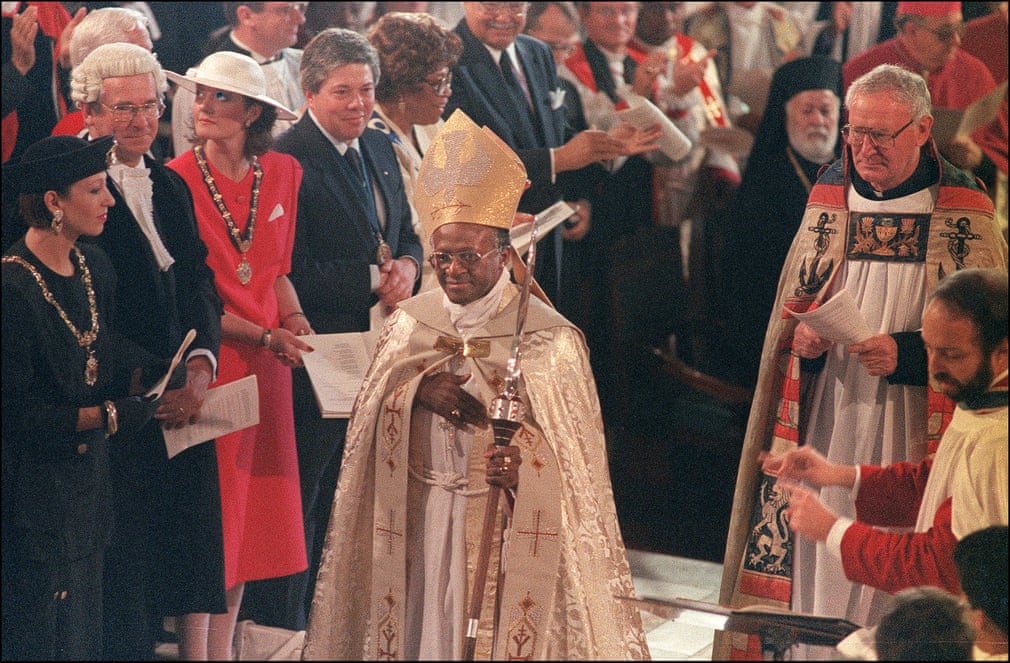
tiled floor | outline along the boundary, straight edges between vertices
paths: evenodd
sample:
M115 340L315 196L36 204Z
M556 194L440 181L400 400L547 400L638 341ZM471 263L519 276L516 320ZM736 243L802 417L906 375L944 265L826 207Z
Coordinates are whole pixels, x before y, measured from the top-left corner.
M722 564L634 550L627 550L638 598L652 597L666 600L680 598L711 602L717 601L722 569ZM712 660L713 630L699 623L694 624L685 619L674 622L643 611L642 615L647 639L653 660Z
M628 549L629 563L631 567L637 596L664 599L683 598L716 603L722 566L712 562L676 557L669 555ZM691 620L680 620L676 623L643 611L642 616L648 642L653 660L711 660L713 630L701 624L684 623ZM178 654L175 644L162 644L158 647L157 658L163 660L177 660Z

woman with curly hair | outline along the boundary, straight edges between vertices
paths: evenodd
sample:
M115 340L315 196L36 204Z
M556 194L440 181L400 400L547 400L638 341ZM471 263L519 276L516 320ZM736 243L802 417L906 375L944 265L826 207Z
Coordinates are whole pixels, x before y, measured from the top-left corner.
M443 123L441 117L451 94L452 69L462 53L462 43L459 37L433 16L423 13L390 12L382 16L369 30L367 38L379 54L381 75L375 91L376 104L369 126L388 134L397 155L408 199L411 203L414 228L419 237L425 236L413 207L413 191L423 154ZM427 259L430 248L425 242L425 259L422 263L422 292L437 284Z

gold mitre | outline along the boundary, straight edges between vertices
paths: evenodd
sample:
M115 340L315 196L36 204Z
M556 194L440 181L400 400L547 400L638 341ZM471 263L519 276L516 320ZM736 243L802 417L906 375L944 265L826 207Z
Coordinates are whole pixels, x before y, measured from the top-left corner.
M519 200L525 188L526 170L517 156L499 137L486 127L480 128L461 110L457 109L445 123L426 151L420 169L414 196L414 203L429 240L433 232L442 225L457 222L471 223L505 229L511 228Z

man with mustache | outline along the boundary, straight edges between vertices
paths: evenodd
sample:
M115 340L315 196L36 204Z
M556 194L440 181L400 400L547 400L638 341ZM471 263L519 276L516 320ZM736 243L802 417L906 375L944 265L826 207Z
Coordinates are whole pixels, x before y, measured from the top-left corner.
M850 491L856 508L857 519L839 517L822 503L811 489L790 484L787 512L791 529L808 539L824 543L829 553L839 558L849 579L894 593L913 586L934 585L959 595L961 587L953 553L957 541L969 534L992 525L1005 525L1008 519L1007 436L1008 397L1007 274L1001 270L963 270L944 278L928 297L922 321L922 335L928 358L929 378L939 391L958 404L935 456L918 463L899 463L886 467L834 464L808 445L764 460L762 468L784 482L805 482L813 487L837 486ZM897 531L879 528L913 528Z
M1006 270L1006 245L994 220L991 201L969 176L940 157L931 136L930 96L923 77L895 65L881 65L851 84L845 98L849 122L841 129L845 142L843 158L830 166L816 182L784 265L766 336L742 455L728 542L720 602L736 606L766 603L866 624L876 622L888 598L867 585L852 582L839 560L824 548L804 539L793 540L784 532L780 556L760 554L752 513L761 514L761 496L770 494L777 477L761 470L758 460L761 451L776 455L805 444L817 450L834 463L848 465L918 462L934 451L954 409L941 391L927 387L921 326L926 295L943 276L972 267ZM822 338L783 310L810 311L844 290L852 297L872 336L848 345ZM846 492L827 487L820 497L831 510L848 518L856 515ZM895 235L887 240L895 251L879 251L883 243L873 230L887 217L894 219Z
M757 377L762 345L783 264L819 169L837 158L841 94L841 64L827 57L816 56L792 61L781 66L773 76L767 106L754 141L737 195L726 216L727 256L734 256L724 266L727 301L734 303L728 314L730 334L729 351L733 353L733 380L752 388ZM747 250L756 240L761 250Z

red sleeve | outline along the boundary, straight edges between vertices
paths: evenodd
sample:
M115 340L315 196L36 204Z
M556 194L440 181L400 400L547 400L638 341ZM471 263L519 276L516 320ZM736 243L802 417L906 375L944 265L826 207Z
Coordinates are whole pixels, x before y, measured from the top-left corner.
M928 531L916 533L889 533L857 521L845 531L841 544L843 565L847 579L893 593L909 587L925 585L937 586L955 594L961 592L957 571L952 555L957 540L951 529L951 501L949 497L940 506Z
M886 467L860 466L860 486L855 502L857 520L872 526L889 527L913 527L917 519L919 508L932 463L932 457L916 465L911 463L897 463Z

